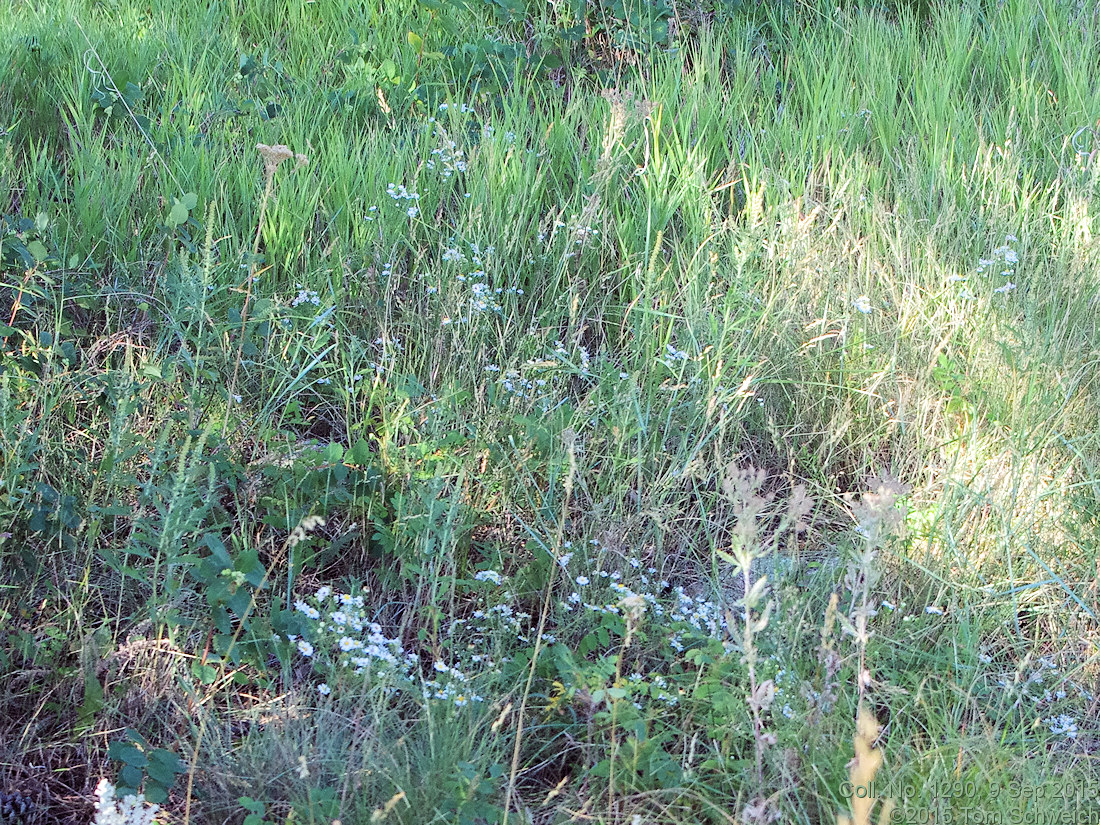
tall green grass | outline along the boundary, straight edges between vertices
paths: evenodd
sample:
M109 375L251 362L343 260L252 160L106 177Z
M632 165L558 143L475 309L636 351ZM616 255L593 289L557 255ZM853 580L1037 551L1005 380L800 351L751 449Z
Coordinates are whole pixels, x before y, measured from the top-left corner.
M75 818L102 775L165 800L167 816L198 821L452 822L827 822L850 805L845 764L859 704L884 724L877 786L914 822L931 809L1052 817L1089 794L1094 779L1097 472L1097 232L1100 24L1088 7L1056 0L938 5L921 14L827 4L674 9L669 38L642 36L595 2L582 40L574 7L530 8L513 20L505 4L398 4L246 0L210 4L6 3L0 22L0 210L3 221L0 406L0 660L10 674L0 695L0 790L30 794L49 818ZM287 638L322 633L293 606L327 583L364 600L363 617L416 662L359 680ZM285 145L309 160L266 175L256 144ZM176 753L182 772L158 777L137 755ZM646 614L624 620L629 595L646 595ZM308 516L325 516L323 528L294 531ZM147 743L119 750L129 727Z

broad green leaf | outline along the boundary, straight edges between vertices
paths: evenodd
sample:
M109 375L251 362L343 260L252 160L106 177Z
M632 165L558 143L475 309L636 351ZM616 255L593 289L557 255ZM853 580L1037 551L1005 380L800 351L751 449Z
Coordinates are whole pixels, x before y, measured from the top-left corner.
M48 256L48 251L43 243L38 240L33 240L26 245L27 250L34 258L36 262L43 262Z
M111 758L138 769L148 766L148 760L144 753L137 747L132 744L124 743L112 743L109 752Z
M372 455L369 444L365 439L360 438L355 444L346 451L343 457L343 462L357 466L365 466L371 464Z
M176 776L175 772L166 766L161 764L151 763L146 772L149 778L159 785L166 788L171 786L174 783ZM149 798L148 790L152 789L147 789L147 798Z
M186 222L189 214L189 210L183 202L174 198L166 223L171 226L179 226Z
M158 805L165 803L169 797L166 789L155 783L147 783L144 790L144 794L147 802Z
M208 664L202 664L194 662L191 669L192 674L199 682L205 685L209 685L213 683L217 676L217 672L215 668Z

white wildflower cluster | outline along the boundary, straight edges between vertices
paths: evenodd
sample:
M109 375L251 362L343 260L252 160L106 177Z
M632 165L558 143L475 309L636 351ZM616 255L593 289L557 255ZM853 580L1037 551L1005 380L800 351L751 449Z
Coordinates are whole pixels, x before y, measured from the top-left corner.
M639 592L622 582L623 577L620 572L598 569L592 572L592 577L582 574L575 576L573 580L579 589L570 593L558 606L564 611L570 612L577 607L591 613L620 615L626 612L648 612L659 619L667 613L655 594L643 590ZM632 557L629 561L633 571L640 569L641 561ZM639 577L641 584L650 585L650 576L643 573ZM656 572L655 568L647 568L650 575Z
M862 314L870 314L873 308L869 296L865 295L860 295L853 301L853 307Z
M464 150L459 147L455 141L441 135L440 143L432 150L430 159L425 164L428 169L434 170L438 169L441 176L445 179L449 178L456 174L466 172L468 167Z
M526 626L531 617L529 613L524 611L517 611L508 603L514 599L514 595L505 590L501 594L501 602L495 605L475 610L472 614L473 619L482 623L471 628L476 642L483 643L495 631L499 629L505 629L516 635L519 640L526 641Z
M419 213L419 208L417 204L420 197L419 193L409 191L405 185L390 183L387 188L387 194L395 201L405 201L403 205L409 218L415 218Z
M589 573L579 573L571 577L575 588L557 604L559 609L566 614L578 609L591 613L623 615L631 609L644 611L654 628L651 632L665 634L670 648L677 653L685 652L692 640L707 639L721 642L726 655L732 651L726 616L727 604L701 596L690 596L679 585L673 589L667 580L657 578L656 567L644 567L640 559L629 557L626 577L621 572L598 569ZM672 589L672 604L663 594Z
M495 604L475 610L470 619L456 619L448 625L446 648L452 664L437 658L430 673L424 675L419 657L403 647L399 639L389 637L381 625L365 617L365 602L362 596L335 592L325 585L310 597L298 599L294 605L296 610L314 623L309 632L310 639L288 636L301 655L313 660L317 669L333 675L341 669L370 680L372 684L382 683L390 694L397 691L459 707L485 701L475 688L475 678L485 674L500 674L492 650L504 640L502 629L526 644L531 615L514 609L515 595L504 589L489 591ZM483 570L474 575L476 580L502 586L506 578L495 570ZM315 688L321 696L329 696L335 688L330 679Z
M516 134L512 131L504 131L501 136L501 141L508 146L513 146L516 141ZM482 127L482 138L489 139L493 138L496 133L496 129L491 125L488 124Z
M690 357L686 351L680 350L675 347L671 344L667 344L665 352L659 360L663 364L670 369L674 369L679 364L687 362Z
M527 359L520 368L501 369L497 364L490 364L484 367L485 372L498 374L495 384L505 397L524 400L546 412L561 403L561 395L557 390L569 376L592 377L592 359L585 347L577 346L570 350L557 340L553 349L546 357Z
M669 581L658 579L655 567L644 567L640 559L628 558L629 568L623 576L620 572L598 569L588 574L581 573L571 577L577 588L558 607L567 613L579 608L592 613L620 615L629 627L645 618L649 638L664 636L673 653L682 654L702 640L720 643L725 657L737 652L731 642L726 615L727 604L701 596L690 596L682 587L670 588ZM649 698L670 707L677 705L684 691L671 687L665 675L654 671L647 676L637 673L630 675L631 693L638 699ZM789 718L794 718L797 712L782 690L777 690L776 696L783 701L779 710ZM672 589L672 604L661 594ZM633 705L641 711L644 707L644 701L634 701Z
M97 801L96 814L93 825L153 825L160 807L146 802L143 794L129 795L120 800L116 799L116 787L105 778L100 780L96 790Z
M467 278L470 282L470 295L468 306L472 313L489 312L495 312L499 313L503 311L497 296L503 291L499 288L494 291L492 287L484 281L485 277L485 271L479 269L469 273Z
M562 252L563 259L570 259L580 254L583 249L595 243L600 235L600 230L585 222L585 216L593 214L588 211L582 213L581 217L573 216L566 222L559 218L548 224L541 230L537 232L535 237L537 242L545 246L548 252L558 241L564 244L566 251ZM541 254L539 258L546 260L547 254Z
M446 129L434 118L428 118L428 128L435 131L436 145L425 164L427 169L438 171L442 179L448 179L457 174L466 172L468 168L465 152L455 141L451 139ZM440 112L452 111L461 114L469 114L474 110L465 104L442 104Z
M579 246L583 246L592 241L597 237L600 231L588 225L583 225L579 223L575 223L570 226L570 232L573 238L574 245Z
M785 718L792 720L796 717L796 712L788 700L787 683L789 681L797 684L797 680L784 669L779 669L773 679L775 694L775 701L774 705Z
M991 272L999 271L1000 276L1009 279L1015 274L1015 268L1019 260L1018 252L1011 245L1018 242L1018 238L1012 234L1006 234L1005 239L1005 244L994 250L991 258L980 258L976 270L979 275ZM1016 290L1016 284L1007 279L1004 283L993 289L994 293L1003 294Z
M724 638L728 636L726 620L722 606L700 595L693 597L684 592L682 587L677 586L673 591L676 598L676 604L669 615L673 620L684 622L703 635L713 638Z
M531 399L537 397L541 389L547 385L547 380L541 378L533 379L524 377L517 369L506 369L498 380L499 386L508 394L521 399Z
M299 290L297 295L291 302L291 307L297 307L303 304L308 303L319 307L321 302L318 291L307 289L301 284L295 284L295 288Z
M1063 737L1068 740L1075 740L1079 734L1077 718L1061 710L1070 698L1068 690L1075 690L1076 697L1090 703L1095 699L1090 691L1070 680L1049 657L1040 657L1035 668L1025 675L1019 672L996 679L996 684L1010 696L1015 696L1015 706L1028 702L1037 713L1036 725L1040 722L1046 726L1052 735ZM992 664L993 658L983 652L979 657L983 664Z
M296 645L300 654L310 659L323 650L324 657L342 668L353 669L357 675L387 676L404 682L412 678L418 659L405 651L398 639L387 637L380 625L364 618L364 597L343 593L334 593L328 586L320 588L310 599L298 599L294 606L297 611L316 623L311 634L313 641L289 635L287 640Z
M670 707L677 705L679 701L678 696L671 692L669 683L665 677L658 673L650 675L650 695L662 702Z
M1078 729L1076 721L1074 718L1065 714L1061 714L1044 720L1052 734L1064 736L1068 739L1076 739L1078 735Z
M469 677L457 668L449 666L444 662L436 660L433 665L433 669L438 678L425 680L423 687L423 692L426 698L447 702L452 702L457 707L462 707L472 702L483 702L484 698L471 690Z
M488 313L503 314L502 298L506 295L523 296L524 290L519 287L495 287L491 285L483 263L495 253L495 247L489 246L482 250L477 243L468 243L468 252L463 251L451 240L452 245L445 246L440 259L444 264L466 265L452 277L459 286L456 290L442 290L456 301L452 308L458 311L453 315L447 315L441 320L444 326L471 322L478 315ZM428 294L438 294L442 288L435 286L427 286Z
M465 114L474 112L473 107L465 103L443 103L438 106L438 112L456 112L460 114Z

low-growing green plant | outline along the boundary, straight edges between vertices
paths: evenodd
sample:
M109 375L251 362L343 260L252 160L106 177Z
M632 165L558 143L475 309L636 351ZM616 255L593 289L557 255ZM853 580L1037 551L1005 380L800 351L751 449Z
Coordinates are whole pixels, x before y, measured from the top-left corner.
M142 793L145 799L154 804L159 805L165 802L179 775L186 773L186 768L181 761L179 755L163 748L154 748L135 730L127 729L125 739L112 741L108 750L109 756L121 766L118 772L119 782L116 786L116 793L123 797Z

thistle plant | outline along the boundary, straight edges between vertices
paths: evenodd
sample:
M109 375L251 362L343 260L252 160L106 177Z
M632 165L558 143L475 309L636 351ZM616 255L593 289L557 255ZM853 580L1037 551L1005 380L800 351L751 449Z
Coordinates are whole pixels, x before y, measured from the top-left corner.
M895 506L899 498L911 493L911 486L902 483L888 474L884 473L868 481L868 489L853 508L853 515L857 522L856 530L862 540L855 550L848 566L845 583L852 595L847 615L836 614L845 631L856 642L859 658L857 684L860 705L873 681L867 665L866 649L871 635L867 621L877 613L871 594L881 575L877 559L879 552L891 535L898 533L905 518Z
M757 670L758 656L754 637L766 628L775 605L766 575L756 575L757 561L775 552L780 537L789 534L793 537L809 527L805 520L812 510L813 503L802 486L796 487L771 536L762 535L763 522L769 514L775 494L762 492L766 478L765 471L753 468L743 469L730 465L722 484L722 493L732 503L736 519L730 552L719 551L719 555L733 566L735 574L740 577L742 597L737 601L738 615L727 617L729 631L742 655L749 682L749 691L746 701L752 718L755 753L755 783L758 790L764 787L764 762L766 750L777 742L775 734L766 729L764 718L775 699L776 689L772 679L760 680ZM762 795L753 799L742 813L743 820L760 822L771 821L770 801Z

